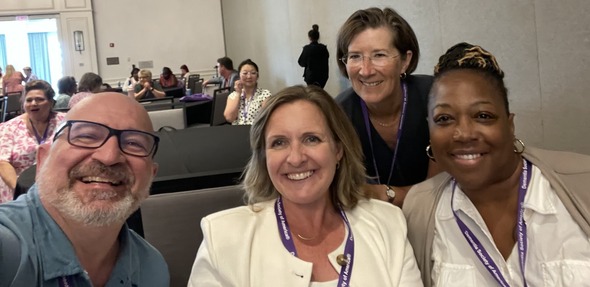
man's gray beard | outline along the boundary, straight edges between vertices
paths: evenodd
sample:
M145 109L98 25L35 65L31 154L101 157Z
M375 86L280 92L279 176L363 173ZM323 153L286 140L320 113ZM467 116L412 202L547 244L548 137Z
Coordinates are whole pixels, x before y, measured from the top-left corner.
M93 227L103 227L115 224L122 224L133 212L137 210L141 202L148 196L151 185L152 179L150 179L149 183L145 188L140 187L140 192L133 194L130 190L126 190L123 198L115 202L112 202L110 206L103 208L92 208L92 206L86 205L82 202L76 193L70 188L73 183L71 179L66 187L57 190L53 181L46 173L46 169L42 168L38 177L37 183L40 196L57 209L63 217ZM103 193L105 191L92 190L94 199L111 195Z

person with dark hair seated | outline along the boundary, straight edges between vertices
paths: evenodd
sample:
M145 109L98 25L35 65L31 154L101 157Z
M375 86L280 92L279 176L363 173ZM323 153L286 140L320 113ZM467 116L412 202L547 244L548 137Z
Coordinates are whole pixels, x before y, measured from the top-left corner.
M68 108L72 108L76 104L83 99L96 93L100 92L103 84L102 78L98 75L89 71L82 76L78 85L78 93L73 96L69 101Z
M130 73L130 77L127 78L122 89L122 91L127 93L129 97L134 97L134 89L135 85L139 82L138 74L140 69L136 68L134 64Z
M265 102L271 95L270 91L258 87L259 71L257 64L250 59L248 59L239 64L240 80L236 81L234 91L229 95L224 112L224 116L226 120L234 125L251 125L259 111L264 105Z
M186 67L188 66L184 64L180 66L181 74L181 78L185 84L188 79L189 73L190 72L188 67Z
M54 109L67 109L69 104L70 99L74 94L77 90L77 86L75 78L71 76L66 76L58 80L58 94L55 100L55 104Z
M460 43L450 48L440 59L434 70L434 82L428 100L428 120L431 144L426 148L426 154L438 163L444 172L413 187L406 197L403 208L408 222L408 236L414 248L425 286L588 286L590 279L590 156L568 152L542 150L527 146L515 134L514 114L510 112L504 74L494 56L480 46L464 43Z
M234 70L233 61L228 57L223 57L218 59L216 67L218 74L219 75L203 82L203 87L212 84L219 84L220 88L224 88L228 87L230 88L230 92L234 90L235 83L240 77L238 71Z
M162 74L160 75L159 82L162 88L173 88L178 87L178 81L175 75L174 75L169 67L164 67L162 71Z
M24 113L0 125L0 203L13 200L13 195L18 176L26 169L34 164L36 159L37 147L41 144L47 141L51 141L53 135L59 123L63 121L65 113L57 113L53 111L54 99L55 93L50 84L42 80L35 80L26 84L24 93L22 97Z

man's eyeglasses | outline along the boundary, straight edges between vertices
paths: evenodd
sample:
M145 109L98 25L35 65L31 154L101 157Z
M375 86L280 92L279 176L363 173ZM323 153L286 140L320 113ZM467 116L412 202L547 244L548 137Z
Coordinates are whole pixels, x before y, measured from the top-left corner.
M95 149L103 146L110 137L114 135L117 137L120 150L126 154L139 157L146 157L150 155L155 156L158 147L159 137L147 132L136 130L122 130L114 129L102 124L89 121L77 120L68 120L57 131L54 137L54 141L63 134L65 130L69 127L69 131L67 134L68 143L73 146L90 149Z
M249 75L253 76L257 76L258 74L258 72L256 71L251 71L249 72L241 72L241 76L244 76L245 77Z
M369 59L371 63L375 66L384 66L391 63L392 59L396 58L400 56L399 54L395 55L390 55L383 52L378 52L380 53L375 53L369 56L365 56L361 54L357 53L350 53L340 59L345 65L350 66L361 66L364 62L365 58Z

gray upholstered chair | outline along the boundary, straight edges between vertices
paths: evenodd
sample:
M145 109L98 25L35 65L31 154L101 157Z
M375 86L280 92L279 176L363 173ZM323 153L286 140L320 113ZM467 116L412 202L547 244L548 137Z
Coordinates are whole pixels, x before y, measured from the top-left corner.
M150 196L141 206L144 235L145 239L161 252L168 264L171 281L170 286L186 286L195 257L203 237L200 225L201 219L205 216L221 210L244 205L243 191L238 185L181 192L159 194Z

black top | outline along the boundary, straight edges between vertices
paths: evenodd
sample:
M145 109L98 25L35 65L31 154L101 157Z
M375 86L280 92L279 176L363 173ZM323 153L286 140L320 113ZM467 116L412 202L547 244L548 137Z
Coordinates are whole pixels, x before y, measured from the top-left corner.
M314 84L323 88L329 77L329 65L328 61L329 57L329 53L326 45L315 42L311 42L311 43L303 47L303 50L298 60L299 65L305 68L303 76L305 81L308 85Z
M391 180L387 182L390 173L394 150L390 149L370 122L373 147L373 152L375 156L381 184L387 184L395 186L404 186L416 184L426 179L428 170L429 159L424 151L429 144L429 134L427 118L427 99L433 80L433 76L421 75L409 75L405 80L407 85L408 99L402 133L399 144L399 149ZM373 157L360 103L361 99L351 87L340 94L336 99L351 120L359 136L363 150L367 174L375 179L368 182L377 182L373 161ZM397 125L392 130L397 130Z

